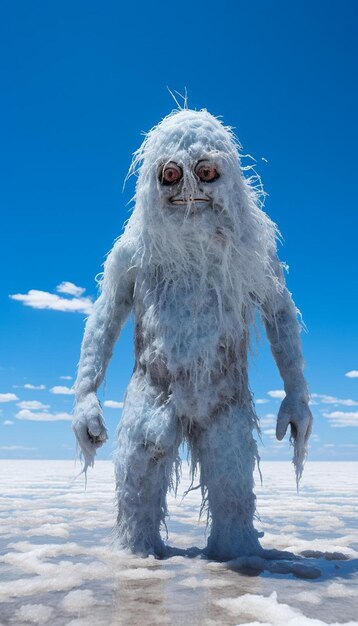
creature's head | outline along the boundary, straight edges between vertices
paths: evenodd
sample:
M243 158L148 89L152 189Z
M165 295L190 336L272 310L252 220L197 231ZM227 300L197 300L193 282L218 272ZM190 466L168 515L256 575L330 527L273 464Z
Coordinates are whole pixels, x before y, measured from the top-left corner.
M271 260L275 255L277 230L274 224L262 210L259 195L252 181L244 176L239 153L239 145L231 129L205 110L199 111L184 109L172 113L166 117L146 135L144 142L135 154L130 172L138 173L134 210L126 231L126 236L140 242L135 246L142 259L141 263L166 266L166 275L170 276L170 271L187 277L193 273L204 275L209 274L213 266L222 268L221 284L241 281L240 289L252 294L259 302L268 284L268 277L273 276Z
M139 176L137 187L137 200L142 201L144 193L147 210L151 212L154 208L168 216L194 217L208 211L219 213L224 210L229 211L233 209L232 204L238 209L240 190L243 183L237 145L233 133L218 120L206 111L196 111L185 109L168 115L163 121L150 131L142 145L135 155L133 169L139 168Z

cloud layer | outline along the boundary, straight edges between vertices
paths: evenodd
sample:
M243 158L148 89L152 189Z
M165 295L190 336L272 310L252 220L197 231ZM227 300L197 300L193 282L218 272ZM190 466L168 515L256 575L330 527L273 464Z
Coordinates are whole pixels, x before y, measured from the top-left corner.
M75 393L74 389L66 386L55 386L50 389L50 391L51 393L57 395L72 395Z
M346 406L358 406L358 402L351 399L342 399L332 396L323 394L313 393L312 392L311 397L313 399L313 403L320 402L324 404L338 404Z
M345 376L349 378L358 378L358 370L352 370L345 373Z
M85 289L77 286L72 283L66 281L57 286L56 292L74 296L70 298L60 296L56 294L44 291L32 289L25 294L13 294L9 296L11 299L22 302L26 306L36 309L45 309L66 312L77 312L86 314L90 314L93 309L93 301L88 297L81 297Z
M19 400L19 398L13 393L0 393L0 403L4 403L11 402Z
M323 412L323 416L329 420L331 426L336 428L349 427L358 427L358 411L354 412L334 411L336 412L324 413Z
M32 400L28 401L22 401L17 403L17 406L21 409L38 410L42 409L45 410L51 407L50 406L50 405L43 404L42 402L35 400Z
M62 293L71 295L76 297L80 297L85 292L85 288L80 287L75 285L74 283L68 281L64 281L59 285L57 286L56 290L58 293Z
M123 402L111 400L108 400L104 401L104 407L116 409L122 409L123 407Z
M46 411L42 412L35 412L28 409L22 409L17 413L16 412L15 417L20 420L37 421L72 421L73 416L66 412L51 413Z

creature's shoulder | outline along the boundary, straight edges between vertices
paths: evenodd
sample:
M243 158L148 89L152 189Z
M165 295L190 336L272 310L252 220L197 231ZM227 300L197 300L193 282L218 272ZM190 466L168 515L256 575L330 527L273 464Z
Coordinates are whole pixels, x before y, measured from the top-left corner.
M101 281L102 292L108 285L112 286L121 284L124 287L133 285L136 279L138 250L134 243L127 238L124 234L115 241L112 248L108 254L104 266L103 277Z

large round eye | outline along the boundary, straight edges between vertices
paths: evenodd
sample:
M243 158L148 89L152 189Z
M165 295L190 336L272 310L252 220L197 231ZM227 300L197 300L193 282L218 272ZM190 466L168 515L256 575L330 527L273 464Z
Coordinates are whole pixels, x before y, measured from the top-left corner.
M159 179L161 184L166 185L172 185L178 183L181 179L183 175L182 170L176 163L170 162L164 166L160 173Z
M207 161L200 161L197 165L195 169L195 173L202 182L207 182L209 183L214 181L219 178L219 174L215 166L211 162Z

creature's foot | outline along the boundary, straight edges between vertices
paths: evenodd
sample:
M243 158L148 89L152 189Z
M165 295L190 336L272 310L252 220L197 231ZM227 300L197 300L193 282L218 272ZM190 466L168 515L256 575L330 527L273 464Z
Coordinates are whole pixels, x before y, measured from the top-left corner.
M225 527L221 532L216 532L209 537L207 546L203 551L203 557L220 562L226 562L239 557L248 556L258 556L267 557L262 553L267 552L261 546L258 539L262 535L254 529L246 528L240 531L237 526L233 529L229 529L229 533ZM288 552L286 556L281 558L288 558Z
M162 543L156 543L156 544L153 549L149 550L149 555L153 555L156 559L160 560L168 558L170 554L170 550L169 546L165 545L164 542L160 542Z
M231 550L231 555L228 551L225 555L221 554L216 551L209 551L208 548L202 551L202 557L221 562L225 562L242 557L258 557L269 561L278 560L286 560L297 559L297 555L291 552L274 549L264 549L257 541L257 545L254 545L252 551L247 551L247 547L246 545L242 551Z
M291 552L282 550L272 549L265 549L260 546L260 551L256 554L263 559L270 560L286 560L297 559L297 555Z
M209 538L207 547L203 552L203 556L221 562L227 562L229 568L234 570L239 571L248 575L257 575L265 571L277 574L291 574L297 577L313 579L317 578L321 575L321 571L310 563L304 558L298 556L291 552L274 549L266 549L262 547L259 541L260 534L255 529L245 528L239 533L217 533Z
M177 548L177 547L166 546L167 552L165 557L162 558L170 558L174 556L182 556L188 558L194 558L202 554L202 549L199 548L194 546L186 549Z
M194 546L189 548L183 549L166 545L161 539L157 539L152 543L142 541L133 543L129 545L122 541L120 543L120 547L130 551L133 554L140 557L145 558L152 556L156 559L161 560L167 559L176 556L180 556L188 558L194 558L198 556L202 553L202 549Z
M257 575L265 571L276 574L291 574L298 578L315 579L321 576L321 570L309 564L304 563L304 559L292 556L296 559L285 560L281 557L277 560L269 558L263 558L259 556L244 556L233 560L228 563L228 567L233 570L238 571L247 575ZM278 551L272 550L267 550L266 553L273 553Z
M163 559L168 557L170 549L163 541L160 536L159 532L143 536L143 533L133 536L126 530L125 532L121 532L118 537L118 547L127 551L128 551L134 555L144 558L151 556L153 556L157 559Z
M337 560L340 561L345 561L350 560L349 556L343 553L337 552L325 552L314 550L305 550L300 553L301 556L308 558L322 558L329 561Z

